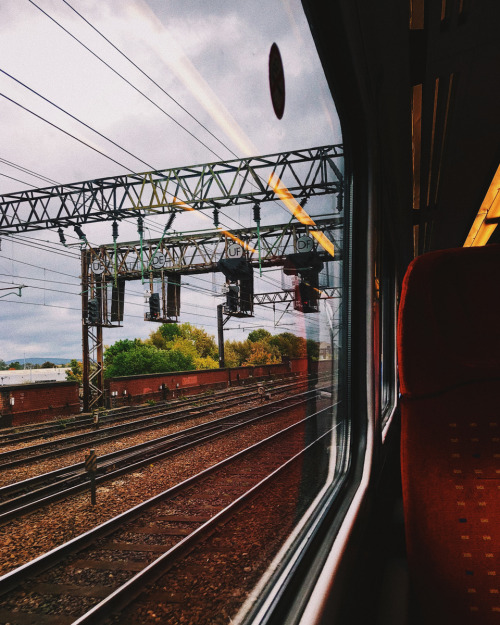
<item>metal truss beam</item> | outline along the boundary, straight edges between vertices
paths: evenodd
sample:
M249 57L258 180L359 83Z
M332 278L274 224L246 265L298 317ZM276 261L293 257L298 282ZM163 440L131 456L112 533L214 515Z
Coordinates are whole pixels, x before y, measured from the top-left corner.
M281 291L283 292L262 293L254 294L253 301L254 305L259 304L263 305L268 304L295 302L295 293L292 291ZM341 289L336 287L327 287L321 288L317 298L322 299L332 299L341 297Z
M279 153L255 157L104 178L71 184L67 184L0 195L0 232L21 232L125 218L138 215L141 210L146 214L158 214L184 211L183 204L194 210L217 209L251 203L273 201L277 196L269 180L278 178L296 198L336 193L342 192L342 165L343 149L340 144Z
M220 259L230 256L235 247L243 247L245 257L254 267L265 267L282 265L285 255L298 252L299 238L308 235L308 227L297 222L261 227L259 236L255 228L234 230L229 233L219 230L197 233L185 233L147 241L141 246L139 241L120 244L116 245L116 259L114 243L90 249L91 260L90 271L97 271L104 281L109 282L117 276L130 280L141 278L142 274L160 275L163 270L187 274L205 273L217 271L217 264ZM325 261L341 259L341 251L336 234L342 229L343 221L341 217L324 219L315 219L316 226L334 246L334 258L317 244L318 255Z

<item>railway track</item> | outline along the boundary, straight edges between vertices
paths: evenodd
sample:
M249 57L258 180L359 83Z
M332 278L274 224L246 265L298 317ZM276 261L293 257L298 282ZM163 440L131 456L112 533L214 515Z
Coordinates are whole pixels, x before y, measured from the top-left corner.
M104 455L98 458L96 477L96 484L115 479L126 473L137 470L141 467L215 438L264 419L279 417L280 413L303 405L322 392L322 388L300 393L265 404L234 413L143 443ZM88 476L83 461L44 474L5 486L0 489L0 524L4 523L59 500L88 489Z
M213 392L203 392L199 394L156 403L152 405L131 406L104 410L99 412L99 427L105 427L113 424L132 419L137 419L178 408L186 409L193 405L198 406L219 400L225 400L252 394L259 383L265 382L267 389L286 384L286 380L282 378L270 379L264 381L257 379L244 385ZM76 416L66 417L53 422L12 427L5 430L0 430L0 446L23 442L65 434L94 427L94 419L93 414L84 414ZM315 376L296 376L290 383L304 382L315 378Z
M0 578L0 622L14 624L32 623L58 625L102 623L140 594L146 586L158 579L198 544L216 531L223 533L225 524L265 490L282 483L283 473L293 464L301 461L306 449L312 449L318 439L330 435L329 430L322 429L323 417L332 409L328 407L220 462L128 511L14 570ZM316 441L304 448L304 426L313 422L320 433Z
M142 412L139 419L123 424L115 425L82 434L77 434L58 439L11 450L0 453L0 469L7 470L20 466L25 466L29 463L51 458L61 454L88 448L89 446L115 440L125 436L163 427L167 424L176 423L194 417L200 417L214 412L220 408L227 408L239 404L243 401L251 401L256 399L260 396L256 388L249 391L245 388L244 392L222 397L199 406L181 407L158 414L158 408L155 415L144 417ZM277 384L267 387L275 393L291 391L307 384L307 379L302 381L286 384Z

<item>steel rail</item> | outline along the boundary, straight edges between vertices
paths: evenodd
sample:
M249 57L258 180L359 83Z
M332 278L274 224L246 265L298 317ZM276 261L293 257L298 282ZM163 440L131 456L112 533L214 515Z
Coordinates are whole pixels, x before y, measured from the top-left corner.
M310 400L309 395L316 394L317 389L300 394L304 398L294 403L287 403L296 399L290 397L279 400L273 404L285 403L285 405L260 415L251 416L261 410L268 410L271 405L259 406L226 416L210 422L145 443L111 453L99 458L98 472L110 468L112 471L96 476L96 483L108 481L174 454L184 451L192 447L209 441L257 421L273 417L285 410L289 410L299 406ZM84 469L84 463L78 463L61 469L5 487L0 489L0 496L8 494L15 486L18 491L52 479L51 483L36 490L6 501L0 504L0 525L8 521L65 498L88 489L88 477ZM243 419L242 423L231 423L238 419ZM125 466L118 468L115 467L125 461Z
M99 539L110 535L127 523L135 520L154 507L196 484L201 480L241 458L254 452L265 445L272 443L308 422L325 414L338 404L338 402L328 406L323 409L240 451L209 467L147 500L88 531L11 571L0 577L0 595L4 595L22 584L25 589L30 578L60 563L66 558L93 544ZM302 452L306 450L311 446L307 446Z
M180 420L202 416L208 412L211 412L221 404L226 407L239 403L243 396L239 395L229 400L222 398L217 402L203 408L197 407L190 407L172 412L157 414L142 420L113 426L92 432L67 437L5 452L0 453L0 468L4 470L26 465L26 463L35 463L41 460L86 448L90 444L99 444L147 430L160 428ZM252 397L258 393L256 392L245 393L243 397ZM59 448L43 452L41 451L58 445ZM11 460L9 458L23 457Z
M92 625L102 623L103 619L130 605L144 590L147 586L155 582L171 568L173 564L177 563L184 554L212 533L218 527L249 505L252 500L263 493L270 486L272 481L277 479L306 453L334 430L336 425L325 432L299 452L290 458L248 490L233 501L159 557L114 591L107 597L72 623L72 625Z
M177 406L188 409L193 402L212 402L218 398L225 399L235 396L240 396L252 392L252 387L258 384L260 379L256 381L240 386L213 392L210 396L202 393L177 399L159 402L152 406L128 406L117 408L111 408L104 411L106 415L99 415L99 422L100 426L146 415L154 415L164 410L170 411ZM10 443L25 442L50 435L54 431L54 435L64 434L93 426L93 415L89 413L75 418L71 416L67 419L75 423L62 427L60 423L33 424L23 427L30 427L29 434L14 432L0 434L0 445L6 445ZM306 381L306 376L297 376L288 384L284 384L283 388ZM272 388L286 381L278 378L267 382ZM7 452L0 452L0 460L3 453L10 453L18 450L11 450ZM314 379L318 376L307 376L307 380ZM55 443L57 441L51 441L45 444Z

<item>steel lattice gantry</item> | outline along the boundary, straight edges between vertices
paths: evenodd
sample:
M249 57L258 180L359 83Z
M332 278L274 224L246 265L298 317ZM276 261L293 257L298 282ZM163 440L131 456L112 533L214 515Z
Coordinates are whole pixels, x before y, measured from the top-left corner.
M198 274L217 271L217 264L220 259L231 254L231 245L243 246L246 260L256 267L267 267L283 264L283 258L288 254L297 253L299 239L308 234L310 227L296 221L268 226L261 226L258 233L255 227L228 231L221 229L199 232L191 232L168 235L162 238L148 240L142 244L138 241L126 243L110 244L88 249L89 261L87 269L89 282L96 273L108 282L118 277L131 280L140 278L144 275L160 275L161 271L172 271L184 274ZM336 232L342 229L343 221L341 215L328 218L314 218L315 229L319 229L334 246L336 259L340 258L341 250ZM330 254L318 245L317 250L318 255L325 260L331 260Z
M308 198L319 195L341 193L343 184L342 165L343 150L341 144L206 164L117 176L0 195L0 233L15 233L118 219L145 214L181 212L187 207L192 210L215 209L276 200L276 186L283 184L294 197Z
M230 257L235 247L242 248L245 260L256 269L263 267L282 266L287 255L300 253L300 243L308 235L309 226L295 222L260 227L259 233L254 227L229 231L218 229L209 231L167 235L163 238L125 243L103 245L97 248L88 248L82 251L82 284L84 391L84 401L85 411L103 403L103 349L102 328L115 326L117 321L113 317L113 295L116 282L142 279L150 283L155 278L162 278L164 274L176 275L199 274L219 271L219 260ZM343 218L339 216L325 218L315 218L315 229L319 229L335 249L335 261L342 258L339 234L343 227ZM290 303L294 301L293 293L282 293L254 294L254 304ZM88 302L90 297L98 299L100 322L96 325L88 323ZM339 298L339 289L326 284L322 289L321 298ZM317 257L324 262L333 261L331 253L317 244L316 249Z
M282 265L284 255L296 252L297 237L310 233L319 244L318 253L331 259L334 247L337 259L339 250L332 231L342 227L342 200L344 192L342 145L331 145L261 156L105 178L0 195L0 234L19 233L54 228L60 228L148 215L174 214L189 210L227 210L236 206L282 200L293 215L292 223L277 227L263 226L236 232L219 229L199 236L187 233L141 244L102 246L96 249L85 249L82 255L82 324L86 409L101 404L103 397L103 356L102 327L112 325L105 308L107 286L121 278L136 279L140 267L140 276L150 278L169 270L179 273L202 273L214 271L215 263L223 256L228 256L231 243L239 244L245 251L245 257L254 266ZM313 196L337 194L337 215L326 222L309 216L300 205ZM88 324L89 293L101 293L102 323ZM156 261L161 256L164 260L160 268ZM329 240L333 245L329 251L326 246Z

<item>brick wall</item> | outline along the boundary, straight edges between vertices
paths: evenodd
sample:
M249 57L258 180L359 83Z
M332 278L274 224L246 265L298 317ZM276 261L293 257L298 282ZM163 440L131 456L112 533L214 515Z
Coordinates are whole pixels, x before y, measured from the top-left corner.
M59 416L66 416L80 412L79 387L78 382L53 382L49 383L25 384L18 385L0 386L0 427L4 427L20 425L27 423L41 422Z
M184 395L189 395L208 390L213 390L277 376L291 376L305 374L308 370L308 361L304 358L294 358L280 364L222 369L130 376L105 380L106 397L109 405L116 406L143 403L149 400L159 401ZM51 383L40 383L0 386L0 428L45 421L51 418L79 413L80 407L78 382L53 382Z
M307 371L307 359L301 359L297 358L277 365L267 365L252 367L241 367L229 369L198 370L192 371L161 374L150 374L142 376L128 376L106 379L105 384L105 389L108 406L115 407L132 404L143 403L148 400L160 401L165 399L194 394L206 390L212 390L224 388L231 385L243 384L247 381L252 380L264 379L274 376L298 375Z

